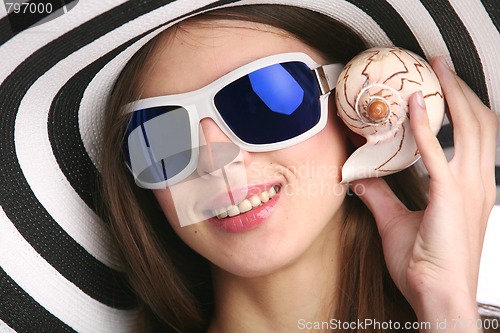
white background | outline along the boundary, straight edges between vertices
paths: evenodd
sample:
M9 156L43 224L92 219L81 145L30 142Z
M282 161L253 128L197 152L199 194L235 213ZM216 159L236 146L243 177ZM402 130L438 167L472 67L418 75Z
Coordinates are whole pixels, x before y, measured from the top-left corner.
M494 208L490 216L482 256L477 297L480 302L497 305L500 306L500 262L499 258L500 254L500 206L496 205Z

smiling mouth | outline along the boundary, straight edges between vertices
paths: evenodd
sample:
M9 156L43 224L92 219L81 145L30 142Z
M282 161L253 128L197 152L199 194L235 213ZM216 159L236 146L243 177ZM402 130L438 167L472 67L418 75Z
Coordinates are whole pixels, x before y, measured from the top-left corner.
M214 217L215 215L218 219L222 219L239 215L250 211L261 206L273 198L280 191L281 187L280 185L275 185L268 190L251 196L245 199L236 205L231 205L225 208L216 209L211 211Z

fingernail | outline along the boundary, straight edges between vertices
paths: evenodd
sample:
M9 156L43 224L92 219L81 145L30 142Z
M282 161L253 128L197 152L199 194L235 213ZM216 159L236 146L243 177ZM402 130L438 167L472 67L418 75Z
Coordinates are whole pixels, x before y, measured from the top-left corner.
M422 91L419 91L415 93L416 97L415 98L418 105L423 109L426 107L424 97Z

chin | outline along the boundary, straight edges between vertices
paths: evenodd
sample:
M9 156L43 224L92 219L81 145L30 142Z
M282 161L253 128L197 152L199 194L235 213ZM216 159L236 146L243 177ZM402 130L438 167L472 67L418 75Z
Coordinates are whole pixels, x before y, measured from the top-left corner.
M306 257L305 255L315 242L315 235L311 232L301 232L299 228L289 228L287 232L282 230L274 233L267 230L261 234L257 234L253 237L242 240L236 244L226 244L226 248L221 251L214 251L206 256L212 263L220 269L232 275L247 278L254 278L268 276L279 272L291 267L301 259Z
M214 264L219 270L231 275L243 278L259 278L273 275L291 266L294 261L294 258L279 258L273 257L271 261L264 259L250 262L249 260L238 260L230 259L218 265Z

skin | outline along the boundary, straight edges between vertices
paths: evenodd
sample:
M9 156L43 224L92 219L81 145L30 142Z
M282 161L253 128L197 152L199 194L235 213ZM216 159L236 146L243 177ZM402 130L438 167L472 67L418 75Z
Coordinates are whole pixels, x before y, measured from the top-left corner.
M315 321L319 309L326 300L333 299L338 231L337 226L342 215L341 208L347 187L340 184L340 167L346 159L346 138L340 127L340 121L332 110L325 129L310 139L292 147L277 151L261 153L241 152L249 184L278 183L283 186L273 214L258 228L242 234L230 234L223 232L204 222L184 227L179 226L170 190L155 191L155 195L176 232L186 243L213 263L213 276L217 307L212 326L213 332L243 332L247 331L274 332L285 329L289 332L296 330L298 317ZM153 61L154 65L144 90L145 94L151 96L191 91L202 87L230 71L254 60L273 54L298 51L306 53L319 63L326 63L319 54L301 42L273 28L257 24L231 21L199 25L184 25L176 34L167 39ZM211 119L204 119L201 124L206 142L231 142ZM308 189L321 187L335 189L335 193L310 194ZM330 177L321 177L313 172L320 166L330 167ZM311 157L311 152L324 147L324 142L331 142L329 150ZM230 173L236 166L232 164L227 167ZM295 288L299 285L312 286L307 288ZM325 309L324 317L329 309Z
M440 80L446 98L449 102L449 113L454 125L455 155L449 163L429 126L425 108L419 105L417 92L410 100L411 125L424 163L431 177L430 203L425 211L410 212L397 199L383 180L374 178L353 183L366 189L361 198L374 214L382 240L387 265L392 278L413 307L420 321L478 317L475 299L480 256L487 220L495 199L494 162L497 119L465 84L439 60L435 59L432 64ZM186 243L213 263L213 279L217 307L209 332L296 332L299 317L308 321L328 321L335 304L328 306L333 298L337 263L336 246L339 235L337 226L342 216L342 205L346 189L342 187L342 192L327 195L319 192L315 195L302 191L282 192L272 216L256 229L240 234L227 234L204 222L184 227L179 226L170 190L156 190L155 194L167 217L178 234ZM319 63L326 63L319 54L299 41L271 27L252 23L218 21L201 24L186 24L174 34L170 34L152 58L144 90L145 97L186 92L202 87L230 71L256 59L278 53L298 51L306 53ZM315 166L336 166L338 171L346 158L346 137L341 128L331 99L328 123L323 131L308 140L287 149L263 153L242 152L242 160L237 163L244 166L250 183L273 182L296 189L320 186L325 182L330 186L339 186L339 173L322 178L312 173L296 172ZM230 141L212 120L205 119L200 123L207 142L226 142ZM448 325L447 332L461 332L458 328ZM438 332L434 325L429 332ZM322 148L329 141L328 150ZM470 327L463 332L473 332Z
M453 123L455 152L453 158L448 162L436 138L430 129L426 110L418 102L418 94L413 95L410 101L411 126L424 163L430 175L429 205L425 211L411 212L406 209L381 179L362 180L356 183L365 185L366 191L361 197L374 214L382 240L385 257L389 271L396 284L411 304L420 320L434 321L457 318L472 319L477 318L476 296L480 257L488 218L495 201L496 192L494 174L495 145L498 126L498 119L463 81L453 73L441 58L432 59L431 64L439 79L449 107L449 116ZM460 328L450 325L440 332L461 332ZM463 332L475 332L476 326L467 326ZM437 332L436 326L428 332Z

